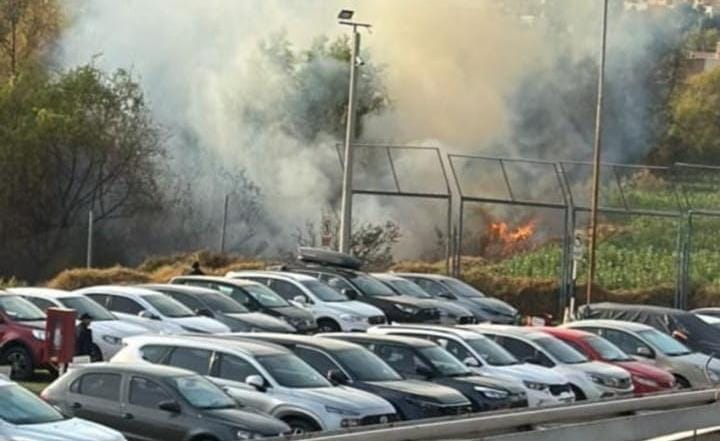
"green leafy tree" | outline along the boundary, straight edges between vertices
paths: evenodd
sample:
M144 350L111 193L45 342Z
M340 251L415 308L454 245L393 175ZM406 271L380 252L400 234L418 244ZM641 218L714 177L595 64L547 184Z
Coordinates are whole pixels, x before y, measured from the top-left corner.
M36 61L59 35L62 18L60 9L56 0L1 0L0 5L0 76L15 76L21 68L29 62Z

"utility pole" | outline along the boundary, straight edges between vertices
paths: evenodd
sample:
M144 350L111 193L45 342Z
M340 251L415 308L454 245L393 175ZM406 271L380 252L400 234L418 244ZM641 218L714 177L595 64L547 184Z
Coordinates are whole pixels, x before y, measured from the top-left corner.
M338 14L339 24L352 26L352 34L350 68L349 92L346 127L344 146L342 191L341 207L340 230L339 251L346 254L350 252L351 244L353 180L353 150L352 143L355 137L355 116L357 84L357 67L359 63L360 35L358 27L370 28L370 24L358 23L351 20L355 11L343 10Z
M221 229L220 248L220 253L224 253L225 249L226 234L227 220L228 214L229 198L229 194L225 194L224 198L224 202L223 217Z
M87 250L86 260L86 264L87 268L92 268L93 250L93 236L94 220L93 209L91 208L88 213Z
M605 71L607 28L608 0L603 0L603 4L601 34L601 46L598 76L597 95L597 101L594 142L592 194L591 203L589 245L587 279L586 300L586 304L591 303L592 287L595 278L596 266L597 230L598 206L600 179L600 166L602 145L603 113L603 91Z

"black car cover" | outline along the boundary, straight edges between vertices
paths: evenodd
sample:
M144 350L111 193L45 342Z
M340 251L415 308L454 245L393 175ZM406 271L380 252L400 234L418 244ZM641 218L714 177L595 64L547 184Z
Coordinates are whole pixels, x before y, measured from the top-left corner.
M607 319L628 321L645 324L653 327L660 331L673 336L693 350L699 352L720 357L720 330L706 323L691 312L670 308L655 306L604 302L581 306L578 311L578 318L585 319Z

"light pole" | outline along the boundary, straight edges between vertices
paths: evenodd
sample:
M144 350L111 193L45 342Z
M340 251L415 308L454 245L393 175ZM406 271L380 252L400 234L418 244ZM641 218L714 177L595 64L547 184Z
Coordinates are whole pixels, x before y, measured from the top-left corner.
M592 286L595 278L596 262L597 226L598 206L600 179L600 167L602 143L603 99L603 92L605 69L607 26L608 0L603 0L601 40L601 49L598 75L596 116L595 127L593 162L593 173L591 207L587 280L586 297L586 304L590 304L592 292Z
M356 69L359 63L360 35L358 31L359 27L370 28L369 24L351 21L355 11L343 9L338 15L339 23L352 27L352 35L350 65L349 96L348 101L346 129L344 147L341 209L340 230L339 251L343 253L349 253L351 245L352 199L353 163L353 154L352 143L355 137L355 111L357 83Z

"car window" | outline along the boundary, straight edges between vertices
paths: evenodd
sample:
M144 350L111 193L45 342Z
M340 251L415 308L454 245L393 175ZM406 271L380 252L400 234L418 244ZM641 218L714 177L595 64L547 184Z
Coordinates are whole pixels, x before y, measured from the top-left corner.
M326 283L331 287L341 292L343 289L350 290L355 290L353 286L351 285L345 280L337 276L326 274L321 274L319 279Z
M295 347L293 350L294 353L318 372L324 376L331 370L339 370L339 367L326 355L319 351L313 349L301 347Z
M225 285L214 285L213 288L231 297L231 298L245 307L248 308L252 307L253 303L249 294L245 291L241 289Z
M355 379L359 381L396 381L403 378L378 356L364 348L358 348L334 352L334 356L347 372Z
M385 283L389 285L397 292L404 295L407 295L418 298L431 299L434 297L418 285L408 280L402 279L393 279L385 282Z
M421 287L425 291L429 293L434 296L437 296L446 292L447 292L447 289L443 287L441 283L431 280L419 278L410 278L410 280Z
M198 373L205 376L209 371L212 352L210 351L192 348L176 347L170 355L168 362L169 365L189 370Z
M165 294L169 296L195 312L205 308L202 302L201 302L189 294L176 292L165 292Z
M417 374L418 368L423 367L430 369L430 367L415 355L415 352L409 347L386 344L371 344L365 346L375 353L392 368L402 374L411 376Z
M104 294L90 293L92 294L86 294L85 296L100 304L100 305L105 307L109 309L108 306L109 296Z
M466 359L470 358L476 360L481 367L483 365L482 361L477 359L472 353L461 344L453 340L437 337L432 337L432 336L428 338L437 344L453 355L457 359L464 362Z
M220 378L233 381L244 382L247 377L253 375L261 375L248 361L244 360L239 357L228 354L221 354L218 366L217 376Z
M535 349L533 346L515 338L503 336L495 336L494 340L497 342L519 360L526 362L535 361L544 366L554 366L554 363L546 356L541 352Z
M274 291L264 285L256 284L244 286L244 289L252 295L253 299L262 305L269 308L278 308L290 306L288 302Z
M165 401L172 400L172 397L157 383L151 380L141 377L133 377L130 383L129 404L150 408L157 408L157 406L160 402Z
M82 395L114 401L118 401L120 396L121 375L108 373L90 373L84 375L77 379L71 388L71 391Z
M577 351L559 339L549 336L546 337L534 338L533 342L544 350L557 360L566 364L577 364L587 362L588 358L581 352Z
M644 347L650 350L650 349L646 344L636 337L628 333L622 331L611 329L597 329L586 329L589 331L595 333L609 341L619 348L624 352L628 354L637 354L639 348Z
M268 287L286 300L294 300L298 296L302 297L306 299L308 298L299 288L295 287L292 283L285 281L281 280L277 280L271 279L268 284Z
M11 319L17 321L42 321L46 319L45 313L40 309L30 302L19 296L11 295L2 295L0 298L0 311L4 312Z
M65 419L57 410L26 389L16 384L7 384L0 387L0 420L15 425L56 423ZM10 438L0 437L0 439L27 440L35 439L31 433L26 436L22 436L14 437L13 428L10 426ZM3 428L3 434L8 432ZM35 436L42 436L39 432Z
M177 392L184 398L194 407L201 409L228 409L238 407L237 403L221 389L217 386L201 376L188 376L175 378L171 380Z
M109 321L116 320L115 316L103 306L91 299L81 296L77 296L73 297L69 297L61 298L60 301L66 308L74 309L79 317L85 314L89 315L93 321Z
M249 310L238 302L234 300L229 296L218 293L208 294L203 294L202 299L209 308L213 311L225 314L238 314L247 313Z
M350 300L336 289L335 289L323 282L318 280L305 280L300 283L308 289L318 298L326 302L341 302Z
M331 385L326 379L298 357L290 353L261 356L257 357L257 360L274 379L281 386L292 388L310 388L327 387Z
M164 363L166 360L168 355L171 351L172 347L168 346L154 345L150 345L144 346L139 350L143 359L152 363Z
M133 300L124 297L112 295L108 297L109 299L108 309L114 312L116 312L136 315L145 309L140 304Z
M166 317L175 318L180 318L191 317L194 315L193 311L188 308L181 303L164 294L155 294L151 295L146 295L142 298L153 307L161 314Z
M32 303L40 309L46 312L47 309L51 307L56 307L58 306L54 303L45 299L38 298L34 297L25 297L25 299Z
M598 353L603 361L612 361L614 362L631 361L633 359L619 348L607 340L594 335L592 336L588 336L583 338L586 343ZM579 350L583 352L585 351Z

